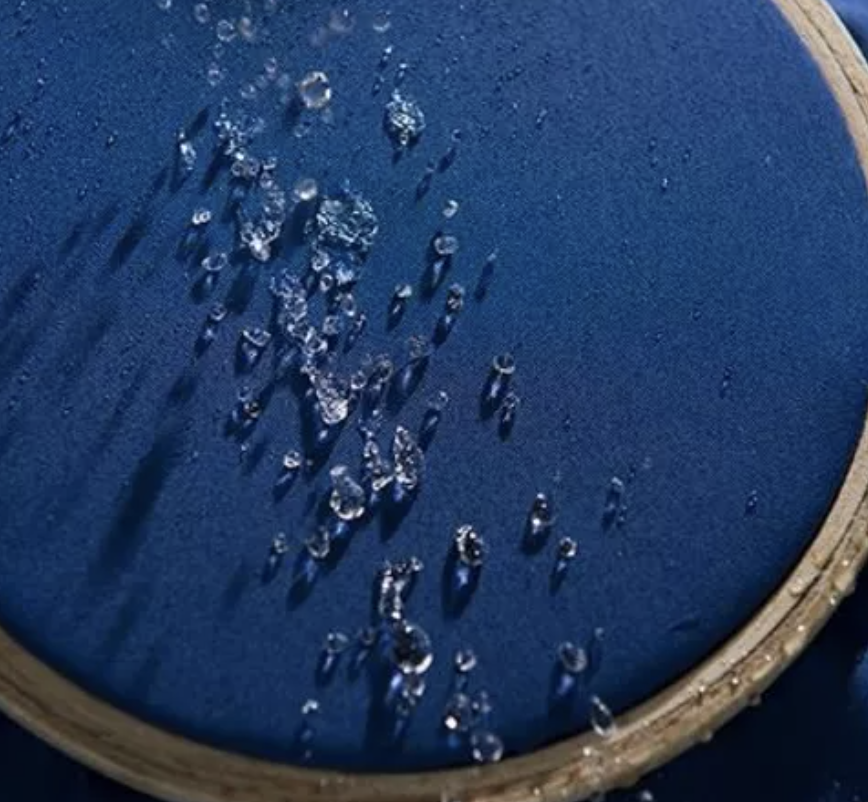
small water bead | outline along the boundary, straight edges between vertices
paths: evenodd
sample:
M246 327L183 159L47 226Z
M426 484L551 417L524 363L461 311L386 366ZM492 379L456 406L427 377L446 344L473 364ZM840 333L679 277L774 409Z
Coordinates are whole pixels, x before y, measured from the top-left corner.
M263 352L271 342L272 336L268 331L259 327L247 326L241 330L239 343L240 353L247 367L251 368L257 364Z
M222 302L216 302L209 311L208 316L208 321L214 324L218 324L224 320L228 313L227 307Z
M336 656L341 654L349 648L350 644L350 640L348 636L338 630L327 634L326 638L323 645L323 651L330 656Z
M516 392L511 390L504 397L500 412L500 425L502 433L507 434L513 430L521 402L521 398Z
M257 97L258 89L254 83L248 82L241 86L239 93L240 97L244 100L252 101Z
M317 239L321 245L366 254L372 247L379 228L379 224L370 202L359 194L345 191L341 196L324 198L319 205L315 219Z
M312 178L303 177L297 180L293 188L293 194L297 201L305 203L310 202L316 199L319 192L319 188L317 182Z
M402 301L412 299L413 291L412 285L406 282L403 282L396 285L393 294L393 298Z
M350 9L346 8L335 9L331 11L328 23L328 29L333 33L337 35L346 35L350 33L354 30L356 22L355 17Z
M178 148L181 164L185 172L189 173L194 169L198 155L195 146L182 135L179 135Z
M383 10L375 13L372 22L372 28L375 33L382 34L388 32L392 26L390 11Z
M472 568L481 568L484 562L487 550L484 540L472 525L465 524L458 527L453 536L453 544L456 555L462 564Z
M462 285L456 283L451 285L448 289L445 302L445 310L448 315L456 315L460 313L464 306L465 290Z
M414 557L409 560L393 562L386 562L378 575L377 586L377 610L380 617L385 620L393 622L399 621L403 618L404 604L414 586L416 578L424 567L420 559Z
M637 802L655 802L655 797L653 793L649 790L642 790L636 795Z
M450 402L450 398L447 392L442 390L436 392L434 396L430 400L428 404L428 409L434 412L441 413L447 408Z
M409 71L409 64L403 61L398 64L394 80L395 86L398 87L404 82Z
M404 427L399 425L396 428L392 443L391 455L395 470L395 479L404 490L411 492L417 489L423 476L425 463L424 454L412 434Z
M495 374L500 377L505 378L513 376L516 370L516 363L512 354L507 352L494 357L492 361L492 369Z
M164 11L169 11L172 7L172 0L155 0L155 4L157 8Z
M454 666L457 673L462 674L466 674L472 672L476 667L478 663L477 657L474 651L469 648L462 648L455 653L454 662Z
M213 87L218 86L225 79L225 71L217 64L212 62L207 69L206 74L206 78L209 84Z
M386 105L384 115L384 127L395 148L400 151L408 149L417 143L421 137L426 127L426 121L424 113L418 103L410 96L402 94L395 89L390 100Z
M464 733L469 731L474 724L475 716L471 700L466 694L460 692L454 694L448 701L445 707L442 719L443 725L447 731L455 733Z
M376 628L368 626L359 630L356 638L360 647L365 650L371 649L376 643L378 639L378 632Z
M585 650L572 642L566 641L560 644L557 649L558 660L563 670L568 674L576 676L583 673L588 668L589 662L588 656Z
M332 90L329 79L326 73L321 71L313 71L306 74L297 85L298 94L301 101L306 108L312 110L321 110L326 108L332 100Z
M434 659L432 643L426 631L420 626L405 619L397 622L392 631L393 644L391 656L394 664L402 674L413 674L418 675L426 673L430 668Z
M574 539L566 536L560 539L558 543L557 553L558 559L564 562L572 561L578 555L578 545Z
M243 16L237 21L237 30L242 39L248 42L254 41L256 37L256 29L251 17Z
M493 732L486 730L480 730L473 733L471 737L471 752L474 762L482 764L490 764L499 762L502 758L504 753L504 745L502 740Z
M453 256L459 249L459 241L455 236L443 234L439 234L432 240L432 245L435 252L440 256L444 257Z
M434 347L431 339L423 335L412 335L407 340L407 345L408 355L410 363L419 363L428 359L434 351Z
M547 533L552 527L554 523L554 514L552 505L550 499L544 492L537 493L531 506L528 522L531 534L536 535L541 535Z
M223 43L228 43L235 39L237 34L235 25L229 20L224 18L219 20L216 26L216 34L219 41Z
M218 252L205 257L200 264L204 271L215 274L220 272L228 265L228 256L223 252Z
M301 705L301 712L302 716L307 717L317 714L320 710L320 706L318 701L314 699L308 699Z
M274 555L285 555L289 550L289 542L287 537L284 532L280 532L274 538L271 545L271 550Z
M212 220L212 214L210 210L205 208L196 208L191 217L191 223L194 227L198 227L206 225Z
M344 421L349 416L349 395L345 383L334 374L312 368L308 371L311 384L315 394L320 417L326 426L334 426Z
M364 476L374 493L379 493L395 480L393 465L382 455L378 442L372 438L367 438L363 447L362 461ZM360 390L366 384L366 378L361 384Z
M757 490L752 490L748 495L745 504L745 516L754 516L757 511L759 503L759 494Z
M444 218L451 219L455 217L459 210L459 201L452 199L450 199L445 202L442 212Z
M193 14L195 21L201 24L207 24L210 20L210 8L205 2L199 2L194 5L193 10Z
M388 312L388 320L390 326L396 326L405 313L408 301L412 298L413 292L412 286L406 282L401 282L395 286L390 302Z
M318 527L305 541L305 548L312 559L319 561L325 560L330 556L332 543L331 534L327 526L322 525Z
M331 510L343 521L353 521L359 519L366 513L366 495L363 489L351 476L349 470L346 466L338 465L331 469L330 474L332 489L329 502Z
M610 481L604 505L603 522L607 528L616 522L623 514L624 498L626 490L626 485L619 477L615 476Z
M609 738L614 735L617 729L617 725L613 714L606 704L598 696L591 696L589 701L590 707L590 718L591 724L595 732L602 738Z

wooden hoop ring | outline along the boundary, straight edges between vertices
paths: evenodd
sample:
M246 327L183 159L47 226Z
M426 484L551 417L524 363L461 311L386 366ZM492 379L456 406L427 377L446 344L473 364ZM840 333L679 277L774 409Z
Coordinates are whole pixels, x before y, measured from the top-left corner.
M171 802L443 802L454 798L466 802L547 802L579 798L635 783L641 776L702 741L760 695L801 652L824 625L841 599L851 592L868 552L868 430L864 431L843 486L821 530L785 584L741 631L696 669L619 719L616 733L606 740L591 732L493 766L407 775L356 775L310 770L266 762L210 748L148 725L90 695L35 658L0 627L0 706L11 718L82 763L136 789ZM868 67L843 25L824 0L773 0L814 58L843 112L864 172L868 177Z

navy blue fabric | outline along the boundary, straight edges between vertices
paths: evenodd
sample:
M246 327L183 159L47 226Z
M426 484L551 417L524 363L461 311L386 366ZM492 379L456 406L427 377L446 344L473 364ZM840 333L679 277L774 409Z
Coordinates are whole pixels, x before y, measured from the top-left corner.
M205 89L206 32L180 13L87 3L0 10L8 54L0 71L0 108L7 110L0 152L8 176L3 198L2 430L0 616L30 647L83 684L132 711L206 740L292 761L300 701L317 694L324 708L314 761L357 768L410 768L466 761L446 745L436 725L449 682L448 654L470 642L482 658L479 677L496 701L495 723L512 751L525 751L585 725L581 708L565 721L548 710L548 679L557 642L606 628L604 655L592 688L620 710L675 678L737 627L773 589L814 532L840 481L864 415L866 210L861 176L838 114L810 60L771 7L746 1L685 1L635 8L553 2L532 12L517 3L480 3L467 18L428 4L393 3L394 37L376 37L366 27L319 53L300 36L322 22L328 6L315 3L278 19L273 39L233 54L234 84L275 50L294 73L323 64L336 85L336 124L299 141L275 125L262 146L281 156L285 178L311 173L331 190L347 177L373 200L384 228L359 293L375 324L364 350L396 350L407 333L430 330L437 310L416 305L397 335L383 332L382 314L395 281L417 277L444 198L462 200L454 227L463 244L453 275L472 286L486 253L497 247L501 263L489 299L468 309L399 420L417 425L426 393L445 387L454 401L430 454L428 482L394 538L371 525L302 606L287 610L288 571L267 587L258 581L268 543L279 528L303 536L308 493L325 489L322 478L275 505L271 491L279 455L299 441L293 396L280 394L257 433L258 468L239 468L236 446L220 436L238 384L231 367L235 336L241 325L265 321L270 306L263 275L208 354L197 360L192 349L207 306L197 305L175 250L194 205L222 203L223 180L203 194L200 173L179 187L172 172L176 128L213 117L223 89ZM427 697L399 751L366 724L368 687L342 680L322 691L313 680L317 648L327 630L365 625L372 573L384 557L414 553L429 565L412 605L438 646L438 662ZM382 99L369 99L379 51L392 38L412 61L407 85L426 107L430 123L421 147L394 167L380 127ZM442 614L440 574L452 526L466 519L476 522L494 546L478 592L458 621ZM558 595L548 591L552 552L531 558L519 551L523 517L539 488L555 492L559 532L577 536L583 553ZM477 415L479 391L493 353L514 350L523 405L515 432L506 444ZM455 126L465 131L457 159L418 206L412 193L428 159L440 157ZM608 480L631 475L626 526L605 533L599 521ZM346 436L336 457L349 455L356 442ZM758 491L756 515L745 514L752 491Z

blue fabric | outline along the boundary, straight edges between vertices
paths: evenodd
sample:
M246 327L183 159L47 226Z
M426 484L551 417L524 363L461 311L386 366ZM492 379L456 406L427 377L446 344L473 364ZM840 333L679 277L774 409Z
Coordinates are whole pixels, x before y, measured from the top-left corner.
M620 710L670 681L734 629L778 583L822 517L846 464L864 409L864 188L845 131L812 65L772 9L751 2L685 2L637 8L552 3L543 11L481 2L478 31L434 7L393 3L395 39L414 60L408 84L430 113L423 145L393 168L379 127L381 103L367 101L383 39L369 35L331 44L326 57L298 42L287 57L294 72L325 59L334 83L357 105L338 113L336 126L296 143L281 129L265 145L331 189L347 176L375 202L384 230L359 292L375 324L367 348L397 348L377 318L395 281L414 278L446 196L463 202L454 226L464 245L454 275L471 285L488 250L498 247L502 264L486 303L470 306L400 419L418 422L424 394L445 386L454 402L431 451L428 483L395 537L383 543L376 526L360 533L342 562L297 609L286 611L288 572L264 588L258 580L269 540L279 528L303 535L301 487L275 505L270 494L279 455L297 442L294 401L284 395L269 410L253 447L262 457L257 470L238 469L237 449L219 435L239 380L231 375L235 335L242 324L267 319L265 280L201 360L192 351L207 306L196 306L175 250L193 205L218 202L220 185L200 196L200 175L178 187L171 167L177 126L213 115L221 93L203 90L205 31L152 9L102 8L95 2L0 11L10 51L0 75L0 108L11 110L0 154L10 174L0 206L4 229L2 400L5 407L0 616L32 647L76 679L133 711L210 741L291 760L300 700L318 694L325 708L315 760L364 768L438 765L467 759L447 748L435 725L449 679L444 655L470 641L481 656L480 677L497 703L495 722L512 750L523 751L583 725L582 711L565 721L549 713L547 693L555 643L602 626L608 633L594 689ZM373 572L383 557L418 553L429 566L412 604L437 643L440 665L401 751L365 727L367 687L341 681L322 691L313 679L315 649L328 629L362 626ZM457 622L440 613L440 567L456 515L475 521L495 547L478 592ZM540 485L554 486L560 532L577 535L583 554L557 595L548 594L551 551L531 559L519 551L521 520ZM515 350L524 405L509 443L475 418L479 389L492 354ZM30 754L53 784L31 797L114 798L125 794L66 764L10 728L8 754ZM655 781L661 794L708 789L701 778L716 761L748 759L753 730L739 722L717 748L687 759ZM813 652L800 671L822 687L841 680L863 638L851 615L832 632L855 643L833 670ZM411 196L427 159L439 156L456 125L466 132L457 159L418 207ZM794 707L819 725L794 678L761 715L770 729L793 729ZM633 469L626 526L605 533L600 524L606 484ZM327 7L315 3L279 24L307 32L321 22ZM420 305L398 332L427 331L437 313ZM258 65L271 49L260 44L232 57ZM454 63L428 40L435 28L458 54ZM759 490L756 515L744 514L752 490ZM84 86L93 108L74 112ZM852 4L843 11L857 24L864 9ZM795 790L824 785L814 774ZM505 665L503 632L513 632Z

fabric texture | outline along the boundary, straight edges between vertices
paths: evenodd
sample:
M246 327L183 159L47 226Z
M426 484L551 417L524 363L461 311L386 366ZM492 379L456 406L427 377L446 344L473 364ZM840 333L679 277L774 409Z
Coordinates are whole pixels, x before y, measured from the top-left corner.
M605 652L593 689L620 710L667 683L737 627L776 584L810 536L841 476L863 414L865 282L854 270L868 250L862 184L840 120L805 54L771 9L751 2L683 2L637 9L587 3L582 56L553 66L545 48L517 57L477 46L498 29L505 42L554 30L566 3L533 18L516 3L511 27L485 2L484 31L451 30L434 8L396 4L392 25L406 24L401 48L419 55L407 84L430 111L423 149L391 168L387 141L373 161L356 144L379 137L379 100L337 121L338 153L326 134L298 141L293 169L317 174L328 187L351 175L381 213L384 259L371 263L364 285L371 312L418 259L411 245L429 237L446 196L462 199L455 227L464 247L454 275L470 285L490 248L497 247L504 267L485 302L466 311L402 419L418 421L429 393L447 386L455 409L475 408L488 361L499 350L515 350L524 402L513 437L501 444L491 426L442 427L430 452L430 482L393 540L370 527L341 566L298 609L286 611L288 566L266 587L259 576L271 536L303 513L304 493L272 504L273 467L292 442L292 403L265 421L252 470L239 469L235 447L216 436L238 389L231 362L237 330L269 314L262 282L209 353L196 361L191 350L208 305L195 305L175 250L197 196L200 176L174 189L171 148L178 125L214 118L222 87L191 110L190 96L201 96L204 35L195 41L152 8L128 28L122 6L94 17L95 2L49 13L0 11L19 34L0 82L1 108L16 108L0 150L14 171L1 205L13 281L4 286L4 374L16 381L2 392L9 414L3 434L4 553L0 560L2 619L33 648L88 686L138 713L218 743L290 760L299 703L312 694L323 697L322 763L403 768L463 761L432 735L449 674L434 677L431 698L397 757L374 735L359 745L363 686L317 687L312 666L292 659L301 644L319 643L328 629L354 629L368 620L346 621L346 609L366 609L371 585L350 582L388 556L422 555L429 572L412 603L445 653L469 641L485 666L499 665L503 628L513 621L515 663L479 677L499 702L495 720L511 749L530 749L584 724L581 710L561 722L550 715L542 682L556 642L606 628ZM860 661L866 638L859 593L763 706L646 783L659 799L844 800L868 791L862 760L868 677ZM519 554L487 566L480 590L458 621L439 615L444 540L453 524L440 514L454 504L493 534L522 519L542 477L553 485L560 523L569 521L584 553L558 594L544 593L552 560ZM136 795L94 776L5 723L0 731L2 800L134 800ZM383 38L363 49L331 45L332 79L353 97L367 97ZM467 143L421 207L398 203L459 124ZM599 525L607 483L635 471L625 525L611 533ZM51 57L72 59L96 83L94 120L63 105L81 78L63 74ZM443 53L425 50L426 32L438 24L445 41L474 43L446 73ZM840 12L859 40L868 23L866 3L840 2ZM238 644L262 618L263 604L274 608L259 651ZM51 80L26 103L11 101L21 85L47 69ZM435 308L418 307L400 336L431 325ZM501 101L478 107L474 87L499 82ZM372 341L387 350L395 341L378 320ZM560 77L572 69L591 76L578 91ZM192 674L189 655L207 652L216 660ZM616 52L603 59L605 31L620 31ZM314 4L298 27L311 28L326 10ZM508 167L534 182L500 183ZM714 31L713 48L696 46L705 30ZM60 457L53 449L59 430L69 439ZM617 414L631 396L636 415ZM286 131L267 145L280 152ZM655 25L666 37L644 38Z

